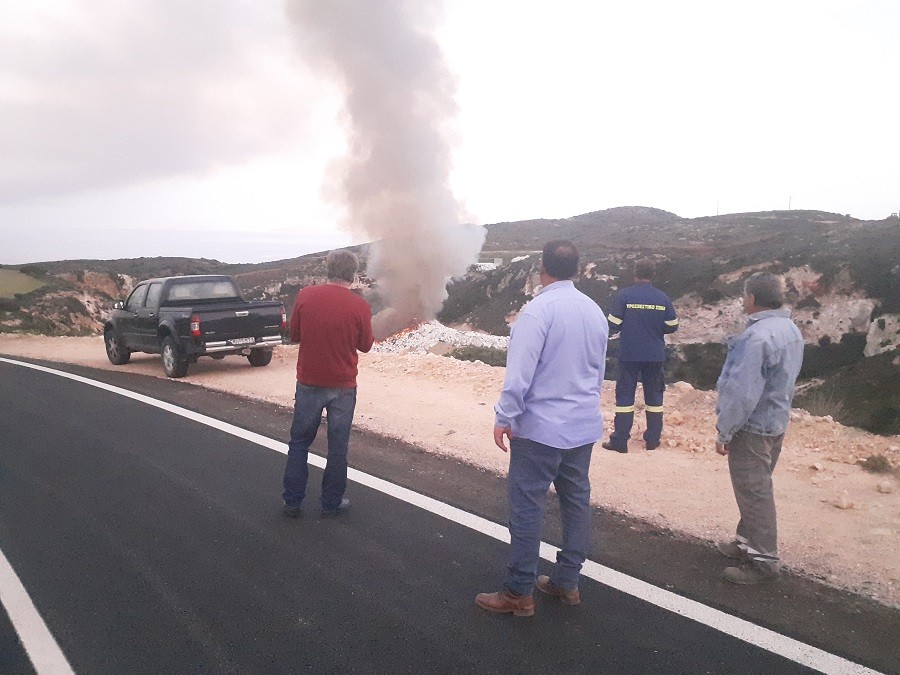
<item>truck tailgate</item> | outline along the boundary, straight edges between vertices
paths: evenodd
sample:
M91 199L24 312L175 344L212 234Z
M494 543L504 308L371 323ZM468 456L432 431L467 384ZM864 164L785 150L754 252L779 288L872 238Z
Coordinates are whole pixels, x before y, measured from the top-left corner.
M264 338L279 338L274 344L280 344L282 315L282 305L277 302L255 302L241 305L208 308L194 311L192 315L199 316L201 341L205 343L224 343L231 346L256 344Z

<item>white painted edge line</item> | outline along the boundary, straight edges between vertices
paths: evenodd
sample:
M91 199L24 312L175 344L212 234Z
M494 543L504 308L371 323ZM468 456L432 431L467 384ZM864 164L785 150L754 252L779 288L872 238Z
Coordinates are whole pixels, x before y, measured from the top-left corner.
M28 656L37 673L58 674L68 674L74 672L58 644L46 625L5 555L0 550L0 603L6 610Z
M583 575L605 585L775 654L824 673L838 675L879 674L874 670L737 617L616 571L588 559L582 570ZM505 543L510 541L508 528L372 475L351 468L347 471L349 479L418 507ZM287 444L193 411L118 387L77 375L33 364L0 357L0 362L21 366L62 377L112 392L206 425L263 447L287 454ZM541 557L551 562L555 561L558 547L541 542ZM310 452L309 462L320 469L325 467L325 458Z

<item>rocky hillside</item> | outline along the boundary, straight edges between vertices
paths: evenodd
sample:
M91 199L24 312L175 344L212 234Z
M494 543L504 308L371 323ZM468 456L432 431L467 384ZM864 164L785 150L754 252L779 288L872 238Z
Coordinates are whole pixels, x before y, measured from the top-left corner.
M794 316L807 342L801 398L824 409L820 412L883 433L900 433L900 359L900 218L864 222L847 216L814 211L780 211L685 219L671 213L643 207L621 207L558 220L536 220L489 225L481 263L449 286L449 297L438 319L447 325L457 325L505 336L522 306L534 295L538 282L539 250L551 238L568 238L581 249L583 266L576 285L606 309L615 290L629 283L633 261L650 256L659 263L656 284L673 298L682 328L672 337L669 377L703 388L713 387L725 356L724 337L740 330L743 323L740 299L743 280L756 270L769 270L784 275ZM249 298L281 299L290 311L297 290L322 279L324 253L257 265L229 265L206 259L148 258L108 261L71 261L40 263L14 268L44 285L28 293L4 297L0 288L0 331L78 334L98 332L112 301L123 298L138 279L174 274L223 273L234 275ZM367 297L376 312L381 308L377 286L363 276ZM617 345L613 340L609 354L614 358ZM356 248L364 260L367 251Z
M439 320L449 324L463 324L497 334L506 334L520 309L534 294L538 281L539 249L548 238L570 238L582 252L582 271L576 285L606 309L615 290L630 283L634 260L649 256L659 263L656 284L673 298L682 327L671 339L670 379L683 379L703 388L713 388L725 356L724 338L742 329L744 320L740 299L744 279L755 271L770 271L784 275L793 315L807 342L802 378L808 382L803 397L824 407L831 400L834 416L882 433L899 433L900 383L900 218L864 222L846 216L810 211L770 212L687 219L662 211L644 208L618 208L565 219L505 223L490 227L482 257L504 260L495 270L487 266L454 283ZM852 375L858 386L846 390L839 384ZM861 391L874 393L862 404ZM613 340L609 353L614 356L618 346Z

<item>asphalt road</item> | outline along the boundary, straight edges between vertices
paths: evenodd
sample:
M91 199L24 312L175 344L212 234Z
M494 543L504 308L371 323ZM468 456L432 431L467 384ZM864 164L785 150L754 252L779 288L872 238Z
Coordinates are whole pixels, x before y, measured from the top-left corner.
M490 615L474 607L474 594L499 588L506 545L468 528L356 483L350 486L351 509L337 518L322 519L316 508L321 471L312 467L307 513L297 521L280 515L280 487L285 455L196 422L110 392L23 367L0 362L0 546L75 672L96 673L216 672L588 672L635 673L810 672L799 664L587 578L582 582L582 606L566 607L538 596L537 616L527 619ZM354 433L350 463L501 523L505 508L503 480L376 436ZM829 610L816 627L795 625L794 637L891 673L898 666L892 631L898 614L856 600L839 602L823 591L816 611ZM176 382L66 368L170 401L285 441L290 412ZM685 593L726 609L729 603L759 608L764 623L780 628L770 614L798 616L797 600L815 596L803 589L780 609L751 589L749 602L718 584L702 599L695 570L710 560L710 551L695 551L687 568L655 559L656 571ZM616 522L606 515L600 527L622 557L672 555L697 545L649 534L637 523ZM5 612L0 612L0 673L30 672L29 662ZM860 640L846 635L858 630L867 636L860 653ZM324 452L324 432L313 449Z

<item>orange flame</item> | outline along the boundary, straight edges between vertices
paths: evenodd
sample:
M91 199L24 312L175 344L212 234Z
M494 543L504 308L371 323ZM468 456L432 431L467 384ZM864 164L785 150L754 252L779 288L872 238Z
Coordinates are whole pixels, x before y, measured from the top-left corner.
M395 338L399 338L416 330L421 326L421 322L418 318L414 318L403 328L386 337L375 339L375 344L380 343Z

